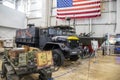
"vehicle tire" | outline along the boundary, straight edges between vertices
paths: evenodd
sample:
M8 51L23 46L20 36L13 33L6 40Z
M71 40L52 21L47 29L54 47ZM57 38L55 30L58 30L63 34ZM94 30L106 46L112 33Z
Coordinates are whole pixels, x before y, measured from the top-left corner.
M82 53L81 55L80 53L80 58L83 59L84 59L84 53Z
M91 54L88 48L87 48L85 49L84 49L81 55L80 54L81 59L85 59L91 57Z
M43 70L44 71L42 71L38 74L41 74L39 76L39 80L49 80L50 79L51 80L52 76L52 73L47 73L47 72Z
M11 75L6 73L6 75L5 80L20 80L19 76L15 75L17 74L13 74Z
M21 80L19 76L15 74L13 75L11 75L12 80Z
M2 69L1 78L5 78L6 74L6 72L5 63L3 61L2 65Z
M54 66L58 66L58 67L62 65L63 65L64 61L64 59L65 59L63 54L61 50L57 49L56 49L52 50L52 52L53 56Z
M74 55L70 57L70 61L77 61L79 59L78 55Z

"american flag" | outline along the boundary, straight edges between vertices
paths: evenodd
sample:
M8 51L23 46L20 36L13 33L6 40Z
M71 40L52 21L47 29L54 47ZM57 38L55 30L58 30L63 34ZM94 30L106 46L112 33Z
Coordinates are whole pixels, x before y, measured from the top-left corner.
M101 16L101 12L100 3L102 1L98 0L57 0L57 18L60 19L64 19L68 17L73 18L91 18Z

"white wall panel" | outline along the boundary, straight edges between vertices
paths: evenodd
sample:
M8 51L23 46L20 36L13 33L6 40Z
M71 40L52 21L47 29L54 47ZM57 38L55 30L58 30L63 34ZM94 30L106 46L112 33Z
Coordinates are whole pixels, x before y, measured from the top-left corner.
M81 24L89 24L89 19L84 19L86 18L82 19L77 19L75 20L75 24L78 24L76 25Z
M57 15L56 12L57 14L57 9L55 8L53 9L52 10L52 16L56 16Z
M93 25L92 27L92 31L96 33L92 36L101 36L101 37L105 35L106 33L113 34L114 34L114 31L115 25Z
M5 38L11 38L15 37L16 28L15 30L15 28L11 28L1 27L0 25L0 37Z
M55 26L57 24L56 21L56 17L51 17L51 26Z
M53 0L53 6L51 7L56 7L57 5L57 0Z
M93 36L97 37L101 37L105 35L107 33L112 34L116 33L114 31L115 26L113 25L92 25L92 32L95 32ZM80 33L89 33L89 29L88 31L89 27L89 25L84 25L80 26L76 26L76 32L79 36Z
M3 26L17 28L25 28L26 24L26 18L25 14L21 13L22 12L17 11L5 6L0 4L0 26Z
M113 12L111 14L110 12L111 17L110 15L109 17L109 13L103 13L102 12L101 17L95 18L92 19L92 23L95 24L103 24L116 23L116 14L117 13Z
M69 23L69 21L63 20L62 19L55 19L57 18L55 17L51 17L51 21L52 19L51 24L52 25L54 25L56 22L56 20L57 20L57 25L58 24L64 25L68 25ZM76 25L81 24L89 24L89 19L76 19L75 22ZM70 24L71 25L75 24L74 23L74 20L70 20Z
M28 24L36 24L34 25L38 27L42 26L45 27L43 26L45 23L46 22L42 22L42 18L40 19L30 19L28 22Z
M120 0L117 0L117 15L116 13L117 17L117 22L116 33L119 33L120 35Z
M42 11L32 11L34 12L30 12L29 16L27 17L32 18L42 17Z
M40 10L42 8L42 4L40 3L41 4L34 3L36 4L32 4L30 7L30 11L33 10Z
M48 19L47 19L50 14L46 11L48 11L48 7L49 7L47 3L48 3L48 0L41 0L43 1L39 0L30 0L32 1L31 8L32 11L30 13L29 19L30 18L28 21L28 23L33 23L36 25L34 26L41 27L39 26L46 27L47 27L48 21ZM37 7L36 3L37 5L36 1L40 2L40 4L38 8ZM39 8L42 6L42 7L40 10ZM37 12L36 9L39 9Z
M102 9L102 12L109 12L109 10L112 11L116 11L116 1L112 1L110 2L106 2L102 3L102 7L101 5ZM109 8L110 6L110 10Z
M69 25L69 22L65 20L57 19L55 18L57 17L51 17L51 26L53 26L57 24L58 25ZM70 24L73 25L73 20L72 21L71 19Z
M79 25L81 26L76 26L76 34L79 35L81 33L88 33L90 31L88 30L89 26L87 25Z

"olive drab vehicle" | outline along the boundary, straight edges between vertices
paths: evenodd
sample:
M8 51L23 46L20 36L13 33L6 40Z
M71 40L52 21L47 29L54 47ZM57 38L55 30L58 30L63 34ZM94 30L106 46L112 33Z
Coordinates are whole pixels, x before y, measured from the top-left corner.
M40 74L38 78L40 79L38 80L49 80L49 79L51 80L52 78L52 72L56 71L58 70L60 66L54 66L53 56L52 55L52 51L50 50L46 51L42 51L36 48L32 47L24 46L26 47L19 48L15 48L7 50L5 50L3 59L2 63L1 78L5 79L6 80L23 80L24 76L27 75L35 73Z
M79 39L75 34L75 32L73 28L69 26L55 26L51 27L53 26L46 28L39 28L32 26L34 25L29 25L30 27L26 29L20 29L16 31L16 39L15 39L17 46L26 45L39 48L42 50L52 50L53 56L55 62L59 62L60 59L57 57L61 57L61 60L67 59L70 60L75 61L79 59L79 55L81 54L81 49L79 45ZM55 63L56 65L60 65L64 63Z

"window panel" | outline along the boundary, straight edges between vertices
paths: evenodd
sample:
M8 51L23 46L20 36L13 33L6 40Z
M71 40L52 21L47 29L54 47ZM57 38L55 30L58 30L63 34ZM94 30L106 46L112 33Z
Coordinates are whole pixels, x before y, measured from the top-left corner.
M57 0L53 0L53 7L57 7Z
M56 8L54 9L52 9L52 16L56 16L57 15Z

